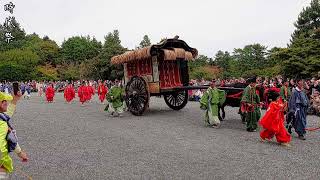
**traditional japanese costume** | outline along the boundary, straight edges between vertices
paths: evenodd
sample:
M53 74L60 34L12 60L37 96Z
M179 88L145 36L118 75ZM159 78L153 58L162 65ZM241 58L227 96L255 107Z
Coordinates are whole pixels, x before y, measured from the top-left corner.
M49 86L46 90L46 97L48 102L52 102L55 94L55 91L53 87Z
M220 124L220 121L218 117L218 112L219 108L218 107L222 105L225 101L226 99L226 95L224 91L219 89L215 87L216 88L209 87L206 92L205 92L201 98L200 103L200 108L205 110L205 116L204 121L205 119L205 125L216 125Z
M284 125L285 116L284 115L285 105L281 98L278 99L278 100L271 102L265 114L259 122L259 123L264 129L265 130L261 131L260 136L262 139L266 139L270 140L271 139L275 136L277 140L277 142L282 143L288 143L291 139L291 137L287 131Z
M293 126L295 130L299 136L302 136L307 133L306 132L305 130L307 122L306 120L307 112L309 105L309 101L307 95L301 90L297 87L293 89L292 94L289 101L289 113L293 114L294 118L293 119Z
M255 131L257 128L257 123L259 120L261 116L260 107L260 98L257 93L255 87L251 87L249 84L244 90L244 92L241 101L241 110L242 112L245 116L247 127L247 131Z
M75 97L75 91L72 85L69 85L65 88L64 93L64 97L67 102L71 102Z

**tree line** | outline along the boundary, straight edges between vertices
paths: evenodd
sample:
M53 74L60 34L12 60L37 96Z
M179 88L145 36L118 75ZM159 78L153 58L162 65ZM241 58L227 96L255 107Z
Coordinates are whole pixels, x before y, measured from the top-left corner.
M310 5L302 10L294 24L295 28L291 37L290 43L285 48L275 47L269 48L258 43L247 45L242 48L235 48L233 52L223 51L218 51L212 58L200 55L196 61L190 63L191 69L191 77L196 79L201 78L209 79L213 77L227 78L234 77L243 77L256 75L268 77L273 77L279 75L294 78L298 76L305 78L310 78L314 76L320 76L320 4L319 0L312 0Z
M41 37L35 33L28 35L14 18L12 26L8 27L0 24L0 42L0 80L28 80L32 79L41 80L64 80L87 79L121 79L123 76L123 67L110 64L111 57L121 54L130 49L122 46L118 29L108 33L104 38L103 42L98 41L95 37L87 36L77 36L71 37L64 41L61 46L47 36ZM204 79L219 78L242 77L255 75L264 76L269 76L283 75L287 77L293 77L297 76L308 77L315 76L320 70L320 4L319 0L312 0L311 4L302 10L294 24L295 28L291 37L290 43L285 48L277 47L269 48L258 43L254 44L249 44L242 48L235 48L233 52L223 51L219 51L212 57L208 57L203 55L199 55L196 60L189 63L189 69L190 77L196 79L206 78ZM152 45L149 38L146 34L136 48L140 48ZM10 31L15 38L11 43L5 42L4 33Z

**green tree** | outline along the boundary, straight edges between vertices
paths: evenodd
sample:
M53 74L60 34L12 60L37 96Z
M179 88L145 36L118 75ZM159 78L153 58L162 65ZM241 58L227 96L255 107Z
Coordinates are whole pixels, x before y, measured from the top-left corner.
M26 42L24 46L22 47L25 49L30 49L35 52L39 56L41 60L40 61L41 64L44 65L47 63L53 64L54 66L57 62L57 59L59 55L59 47L55 41L49 39L48 35L41 39L37 34L33 33L34 34L28 35L26 37Z
M32 51L30 50L11 49L11 50L0 52L0 67L1 65L0 72L1 70L0 76L2 80L28 80L33 78L35 73L35 67L38 63L40 59L38 55Z
M109 32L105 37L105 41L102 48L101 52L98 57L93 58L91 64L90 62L91 74L90 76L96 79L121 79L123 76L123 67L120 65L116 65L116 66L111 64L111 58L114 56L124 53L127 50L121 45L121 41L119 35L119 31L117 30L112 31L114 32Z
M66 62L70 62L79 63L85 60L90 59L98 55L100 51L101 45L95 38L91 39L90 36L85 37L81 36L76 36L70 38L62 43L62 50L61 48L62 57Z
M209 64L209 62L213 61L208 57L204 55L199 55L197 58L192 61L191 61L187 64L189 64L189 67L191 71L195 68L204 66Z
M6 63L0 63L0 81L5 81L3 80L12 81L19 81L24 80L22 81L34 79L33 78L32 73L30 73L30 70L29 70L25 67L24 66L12 63L4 62Z
M296 76L309 77L316 74L320 69L320 10L320 4L319 0L312 0L310 6L306 7L302 11L299 15L298 19L295 24L296 29L292 35L291 43L286 50L280 51L279 55L286 58L282 65L282 69L285 75L288 76L294 77Z
M80 76L79 65L72 63L68 64L62 64L57 66L57 70L59 75L59 79L66 80L75 80L80 79Z
M254 69L256 69L264 67L267 61L266 57L267 51L267 47L264 46L259 44L254 44L252 45L247 45L242 49L239 48L234 50L233 56L237 62L238 64L239 70L243 72Z
M309 38L314 36L317 31L314 31L320 28L320 1L318 0L312 0L309 6L303 9L301 13L299 15L297 20L294 24L294 25L296 28L293 34L292 33L292 38L291 42L293 43L296 39L297 38Z
M140 48L146 47L151 45L151 42L148 36L149 35L144 35L143 40L140 42L139 47Z
M58 73L58 69L50 64L46 64L44 65L40 65L36 67L36 71L34 72L38 73L36 75L36 79L39 80L56 80L60 79L57 77L59 76Z
M233 58L228 51L226 51L224 52L219 50L216 54L214 58L214 61L218 67L219 65L220 69L221 67L223 71L223 77L230 77L232 73L231 72L231 64L233 60L234 62Z
M14 49L0 53L0 63L5 63L7 62L13 64L21 65L31 69L35 67L38 63L40 60L39 56L37 54L30 50L23 50L17 49Z

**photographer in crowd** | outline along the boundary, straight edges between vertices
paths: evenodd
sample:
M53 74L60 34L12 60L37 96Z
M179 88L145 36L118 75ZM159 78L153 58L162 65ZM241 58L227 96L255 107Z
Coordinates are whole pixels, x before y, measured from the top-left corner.
M11 122L11 119L13 115L16 108L16 105L18 101L21 97L22 96L20 92L18 92L13 98L11 95L1 92L0 93L0 179L6 178L8 177L8 173L12 173L13 171L13 161L9 153L11 152L15 152L22 161L27 161L28 159L26 153L22 151L17 141L17 138Z

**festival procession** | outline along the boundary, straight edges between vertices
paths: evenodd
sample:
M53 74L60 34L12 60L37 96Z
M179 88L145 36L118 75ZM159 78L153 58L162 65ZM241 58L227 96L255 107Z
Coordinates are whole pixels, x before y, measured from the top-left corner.
M4 9L5 21L0 27L1 40L0 47L0 179L319 179L320 117L320 31L317 25L320 21L320 0L309 0L304 4L294 0L296 4L287 8L300 9L290 14L289 29L283 45L261 40L261 44L253 40L240 49L233 43L232 49L216 51L213 57L208 56L205 46L198 43L196 36L190 36L184 33L184 28L180 29L177 34L169 34L165 37L151 36L156 40L152 43L147 34L134 48L122 42L118 30L109 32L102 41L94 36L74 35L60 42L54 40L54 34L44 35L30 32L28 24L33 22L24 19L24 5L29 7L28 3L16 1L0 2ZM253 7L259 7L263 12L264 6L273 6L275 2L259 2ZM152 21L164 21L159 13ZM132 34L131 39L127 36L125 42L132 41ZM84 5L81 1L76 6ZM245 2L247 6L254 6Z

